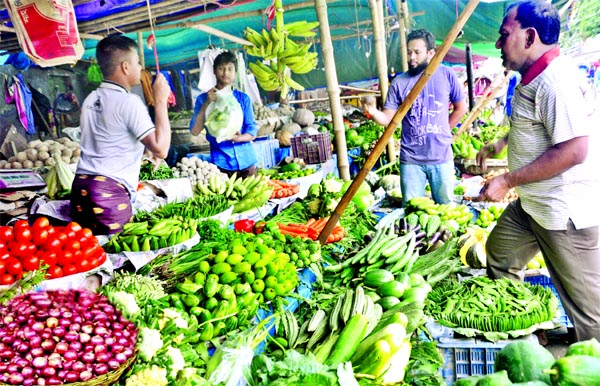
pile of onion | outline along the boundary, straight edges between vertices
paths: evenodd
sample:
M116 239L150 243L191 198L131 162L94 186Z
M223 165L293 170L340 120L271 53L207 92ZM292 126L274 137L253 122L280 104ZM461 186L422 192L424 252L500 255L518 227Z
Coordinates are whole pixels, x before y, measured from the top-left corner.
M133 323L124 318L105 296L82 290L60 290L21 295L0 306L0 382L15 385L58 385L86 381L119 368L133 355L137 337L137 330Z

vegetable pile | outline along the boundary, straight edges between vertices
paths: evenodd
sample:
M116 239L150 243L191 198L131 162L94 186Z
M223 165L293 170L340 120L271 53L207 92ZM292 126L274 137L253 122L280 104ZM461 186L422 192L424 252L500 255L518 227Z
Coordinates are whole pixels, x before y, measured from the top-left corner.
M40 217L30 226L26 220L18 220L13 227L5 226L0 227L0 285L11 284L22 277L23 273L39 269L42 263L48 266L47 272L48 278L52 279L88 271L102 265L106 259L106 252L99 244L97 239L88 228L83 228L75 222L70 222L64 227L52 227L46 217Z
M282 181L272 180L268 180L268 184L273 187L273 191L271 195L271 199L278 198L283 198L292 196L296 194L300 191L300 186L297 184L290 184Z
M53 166L56 162L55 157L59 157L65 164L75 164L79 161L80 149L79 144L63 136L55 141L50 139L45 141L37 140L30 141L27 145L27 149L6 160L0 160L0 168L9 169L34 168L41 168L45 166Z
M503 332L524 330L540 323L551 321L556 313L558 306L558 300L549 288L512 281L506 278L495 280L484 277L477 277L458 283L448 283L437 287L429 294L427 306L428 314L441 324L454 328L474 329L483 332ZM508 313L511 317L507 318Z
M125 364L133 356L137 333L136 327L122 316L120 312L111 305L106 297L85 291L71 290L62 290L26 294L15 298L5 305L0 306L0 311L3 317L0 321L0 382L16 385L59 385L64 383L83 382L117 369Z
M161 163L157 168L154 163L149 161L145 161L141 163L139 179L142 181L170 179L174 178L174 175L170 168L165 164Z
M208 184L212 175L216 175L217 179L222 181L227 179L227 175L221 172L216 165L198 158L188 158L184 157L171 169L175 178L184 177L188 177L193 185L200 183L206 185Z
M253 209L262 207L268 201L272 194L274 188L268 182L269 178L263 175L257 176L254 175L244 179L238 178L235 173L230 178L221 181L213 174L209 179L209 183L205 185L201 183L196 184L194 189L196 195L202 196L207 195L220 195L228 199L234 207L233 213L241 213Z

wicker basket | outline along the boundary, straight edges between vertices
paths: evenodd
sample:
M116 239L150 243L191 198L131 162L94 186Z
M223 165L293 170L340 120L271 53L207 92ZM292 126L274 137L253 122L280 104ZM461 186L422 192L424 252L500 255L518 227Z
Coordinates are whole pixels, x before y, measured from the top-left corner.
M84 382L77 382L65 384L62 385L69 386L108 386L116 384L119 379L128 368L134 363L136 359L136 355L134 354L122 365L117 369L102 375L96 377ZM0 382L0 386L10 386L9 384L1 383Z

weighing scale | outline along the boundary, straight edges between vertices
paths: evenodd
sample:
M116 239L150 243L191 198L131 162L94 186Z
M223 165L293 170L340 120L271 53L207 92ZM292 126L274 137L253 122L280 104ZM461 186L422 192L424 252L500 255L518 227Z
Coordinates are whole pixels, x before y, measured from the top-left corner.
M46 184L42 176L36 171L29 169L12 169L10 170L0 170L0 192L5 192L19 190L36 190L44 188Z

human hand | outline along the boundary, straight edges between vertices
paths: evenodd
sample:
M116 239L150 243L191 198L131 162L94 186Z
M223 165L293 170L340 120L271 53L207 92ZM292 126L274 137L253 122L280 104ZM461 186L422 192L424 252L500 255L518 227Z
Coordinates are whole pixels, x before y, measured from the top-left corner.
M361 98L360 102L360 106L363 110L365 112L369 114L374 110L372 109L376 109L376 98L372 96L369 95L362 98Z
M163 160L159 157L155 155L151 150L146 149L144 156L144 158L153 163L153 171L159 170L158 169L161 164Z
M217 98L217 92L216 88L212 88L212 89L208 91L206 101L209 103L215 102Z
M487 168L486 159L491 157L495 155L500 151L498 149L497 151L498 142L496 142L496 143L483 146L479 151L476 157L477 164L481 167L482 171L486 171Z
M506 178L506 174L503 174L496 177L489 179L485 184L481 190L477 198L472 201L493 201L498 202L502 200L506 195L512 186L511 186Z
M157 101L157 104L162 104L162 103L166 104L171 91L170 87L166 79L163 74L159 72L156 76L154 81L152 85L154 99Z

